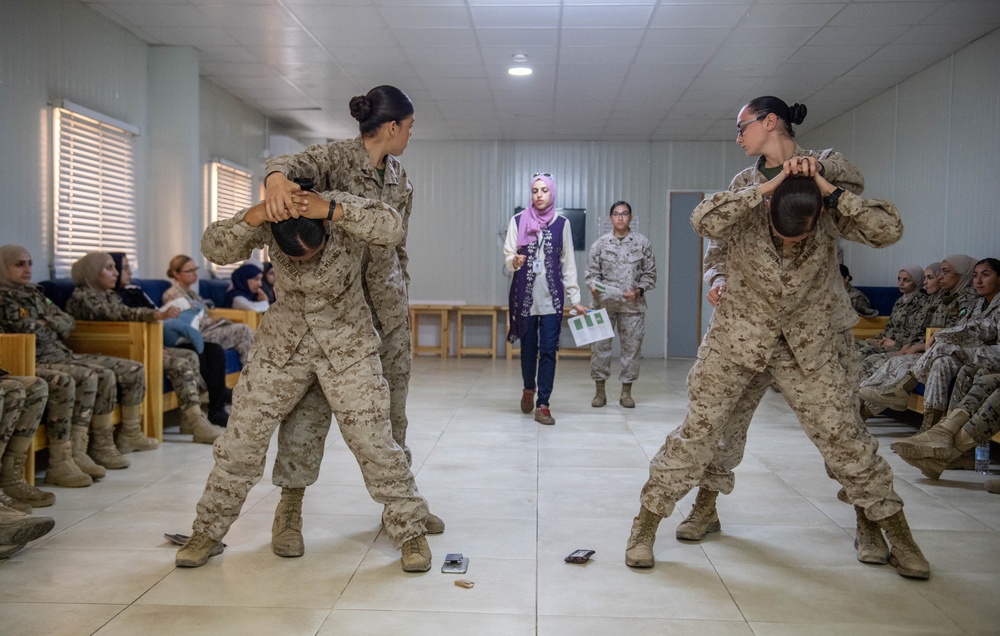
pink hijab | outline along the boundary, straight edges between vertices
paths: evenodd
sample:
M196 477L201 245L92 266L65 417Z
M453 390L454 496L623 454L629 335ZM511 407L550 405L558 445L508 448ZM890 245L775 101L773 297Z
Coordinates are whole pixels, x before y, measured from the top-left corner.
M541 231L551 223L555 215L556 190L552 178L544 175L540 174L532 177L529 183L529 194L534 182L541 181L548 186L551 196L548 207L540 211L534 208L533 200L529 203L529 207L522 212L518 228L517 246L518 248L536 241Z

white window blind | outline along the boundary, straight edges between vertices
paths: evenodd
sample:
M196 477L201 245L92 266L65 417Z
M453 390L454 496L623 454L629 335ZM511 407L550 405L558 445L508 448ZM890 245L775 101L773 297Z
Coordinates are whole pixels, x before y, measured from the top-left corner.
M136 183L134 138L138 130L86 109L65 104L54 109L54 220L52 265L56 276L67 276L73 263L87 253L92 251L125 252L132 263L138 262L135 220Z
M226 161L216 160L211 163L211 185L212 189L211 198L212 207L210 221L214 222L231 218L241 210L250 206L252 202L253 177L249 170ZM243 262L225 266L212 265L212 271L217 278L228 278Z

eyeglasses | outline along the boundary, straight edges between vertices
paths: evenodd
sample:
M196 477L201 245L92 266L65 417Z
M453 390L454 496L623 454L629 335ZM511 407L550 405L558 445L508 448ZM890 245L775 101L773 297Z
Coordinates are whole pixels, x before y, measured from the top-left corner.
M737 138L741 138L744 134L746 128L751 124L764 119L769 115L765 114L754 119L744 122L737 122L737 129L738 131Z
M534 173L531 178L542 176L549 178L553 178L551 174L546 172L547 173Z
M189 269L184 269L179 271L179 273L185 274L194 273L198 271L200 267L196 267Z
M612 217L616 217L620 218L632 216L630 212L615 212L611 214Z

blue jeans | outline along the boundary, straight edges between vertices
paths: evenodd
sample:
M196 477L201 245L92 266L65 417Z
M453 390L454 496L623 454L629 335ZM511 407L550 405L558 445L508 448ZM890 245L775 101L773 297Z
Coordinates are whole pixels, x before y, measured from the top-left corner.
M556 363L556 356L561 330L562 316L557 314L529 317L528 329L521 341L521 370L525 389L536 389L536 372L537 373L537 393L536 406L548 406L553 386Z

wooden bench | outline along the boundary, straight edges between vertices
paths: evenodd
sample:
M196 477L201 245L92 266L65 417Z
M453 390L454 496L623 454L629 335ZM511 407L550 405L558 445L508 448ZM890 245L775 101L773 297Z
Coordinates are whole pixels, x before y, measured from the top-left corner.
M466 305L457 307L457 357L461 358L465 355L485 355L493 359L497 357L497 328L498 322L497 318L498 308L492 305ZM490 343L489 347L480 347L466 346L464 337L465 320L470 317L484 317L490 319L491 332Z
M890 316L876 316L871 318L865 317L860 317L857 324L853 328L854 340L862 340L872 338L880 334L886 326Z
M212 318L219 319L227 319L235 323L240 323L247 324L252 330L256 331L260 323L262 314L250 310L213 308L209 310L209 314ZM240 377L240 371L235 371L227 374L226 379L226 384L227 388L231 389L235 387ZM176 400L173 407L176 408Z
M409 304L409 314L412 338L412 352L415 356L423 353L427 353L439 356L443 359L449 357L450 341L450 311L456 307L450 304L428 304ZM420 336L420 320L421 316L438 316L440 328L438 344L421 345L419 340Z

